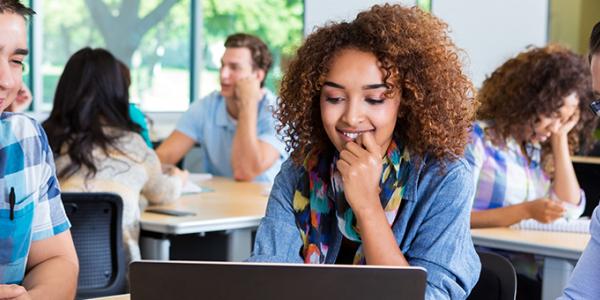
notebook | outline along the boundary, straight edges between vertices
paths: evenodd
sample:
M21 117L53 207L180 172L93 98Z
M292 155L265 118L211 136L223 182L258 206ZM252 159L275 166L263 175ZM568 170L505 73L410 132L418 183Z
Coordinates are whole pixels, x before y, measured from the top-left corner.
M581 219L569 220L562 218L551 223L545 224L532 219L523 221L519 223L512 225L511 228L526 230L553 231L558 232L586 233L590 234L589 233L590 221L589 219Z
M209 173L190 173L188 179L185 184L182 188L182 194L193 194L197 193L210 192L215 191L211 188L198 186L197 182L203 181L211 179L213 176Z
M213 178L213 175L210 173L190 173L188 178L188 182L199 182L208 180Z
M129 271L131 300L186 299L288 299L292 300L327 299L361 300L366 299L424 299L427 275L425 269L418 267L400 267L332 265L273 264L218 262L136 261L131 263Z

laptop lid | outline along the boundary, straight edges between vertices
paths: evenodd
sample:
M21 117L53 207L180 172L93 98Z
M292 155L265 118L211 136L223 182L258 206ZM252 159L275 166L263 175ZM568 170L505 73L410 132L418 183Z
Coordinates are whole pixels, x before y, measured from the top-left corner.
M419 267L356 266L344 265L313 265L215 262L137 261L130 264L129 276L131 300L178 299L324 299L330 300L337 299L353 300L374 299L424 299L427 271Z

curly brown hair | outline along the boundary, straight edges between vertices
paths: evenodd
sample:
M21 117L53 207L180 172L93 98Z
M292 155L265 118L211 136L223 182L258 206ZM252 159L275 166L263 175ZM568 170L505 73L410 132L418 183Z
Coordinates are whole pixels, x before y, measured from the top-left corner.
M415 154L421 157L427 154L439 159L455 159L463 154L474 113L473 86L462 70L458 52L447 33L447 25L435 17L417 8L406 8L400 5L374 5L370 10L362 12L351 22L331 23L309 35L297 52L282 80L279 107L276 114L280 122L278 131L286 137L287 149L295 163L300 163L311 149L322 150L333 147L324 130L321 119L319 102L321 90L333 57L343 49L353 49L373 53L377 58L386 83L391 87L389 93L399 93L401 100L394 136L399 139Z
M512 136L524 144L528 141L521 135L534 126L541 116L551 116L558 111L564 105L564 98L575 92L579 98L580 121L569 133L569 146L572 153L578 149L581 137L591 137L594 120L592 113L587 108L592 100L591 93L591 78L588 66L584 58L559 45L549 45L545 47L529 49L508 60L491 74L484 82L477 96L481 105L477 113L478 120L493 120L492 128L500 141ZM543 154L549 154L547 150Z

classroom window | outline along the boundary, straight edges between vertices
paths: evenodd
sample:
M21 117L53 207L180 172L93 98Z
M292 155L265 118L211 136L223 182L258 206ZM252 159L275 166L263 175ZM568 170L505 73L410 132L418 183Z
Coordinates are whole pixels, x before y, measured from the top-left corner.
M41 59L33 78L40 81L37 97L41 97L35 111L50 111L57 82L69 57L78 50L86 46L107 48L118 58L130 66L132 73L131 100L147 112L181 112L187 109L194 96L203 96L219 88L218 72L225 38L234 32L246 32L262 37L274 54L274 65L265 84L275 91L282 74L282 68L300 43L302 38L304 5L303 0L230 0L226 1L208 0L46 0L37 2L34 7L38 12L37 20L42 25L38 27L42 36L40 45L34 45L34 51L41 51ZM195 22L201 27L196 35Z
M68 59L74 52L86 46L107 48L119 59L130 66L132 78L131 101L137 103L144 109L150 111L181 111L187 109L190 96L190 53L191 31L190 0L146 0L142 1L132 0L54 0L42 1L43 25L43 49L41 70L42 90L43 95L42 108L48 111L51 107L57 82Z
M423 10L429 12L431 12L432 2L432 0L416 0L416 5L419 7Z
M302 41L304 4L304 0L230 0L226 1L212 0L202 0L203 24L202 35L205 41L203 52L203 66L200 77L201 86L200 97L219 89L219 70L221 57L225 49L223 45L227 36L237 32L246 32L260 37L269 47L273 55L274 63L265 83L268 88L275 91L282 76L282 68L293 54Z

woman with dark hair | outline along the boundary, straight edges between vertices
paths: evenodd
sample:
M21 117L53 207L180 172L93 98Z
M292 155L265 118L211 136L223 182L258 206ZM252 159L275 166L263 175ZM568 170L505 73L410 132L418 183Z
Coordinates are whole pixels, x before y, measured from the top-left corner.
M112 54L103 49L83 48L74 54L67 63L58 83L55 95L53 108L48 119L43 124L54 153L59 182L63 191L114 192L122 197L124 206L123 213L123 236L130 260L140 259L139 241L140 193L151 203L162 203L177 199L181 192L182 184L187 176L186 172L175 169L171 175L162 175L160 163L154 151L147 147L139 133L141 128L133 122L128 114L129 102L128 89L118 62Z
M504 63L487 78L478 94L478 99L481 105L477 113L478 121L474 125L471 142L465 155L473 167L477 189L471 216L472 228L508 226L530 218L546 224L563 216L577 218L585 207L585 196L577 181L570 157L579 148L579 136L591 136L592 126L585 126L581 119L592 120L592 115L587 107L591 101L590 92L591 84L589 70L583 58L560 46L553 45L542 48L533 48L520 54Z
M331 23L308 36L283 78L277 115L291 152L291 159L285 162L276 178L270 195L265 217L260 224L251 261L326 264L353 264L419 266L427 269L426 299L464 299L478 280L480 263L471 240L468 217L474 189L469 166L461 157L468 139L468 133L474 114L471 83L462 71L456 48L448 36L445 23L418 8L406 8L399 5L377 5L361 13L351 22Z
M589 110L591 84L589 70L583 58L560 46L552 45L541 48L533 48L521 53L505 62L486 79L477 96L481 105L477 113L478 121L474 124L470 142L465 156L473 168L476 190L471 217L471 228L508 226L529 218L544 223L549 223L561 217L576 218L582 214L585 207L585 196L578 183L571 161L571 155L579 148L579 136L591 137L593 116ZM517 270L519 282L517 295L519 299L534 299L540 297L540 264L533 255L518 253L502 253L509 258Z

